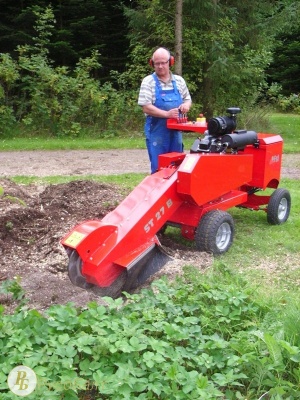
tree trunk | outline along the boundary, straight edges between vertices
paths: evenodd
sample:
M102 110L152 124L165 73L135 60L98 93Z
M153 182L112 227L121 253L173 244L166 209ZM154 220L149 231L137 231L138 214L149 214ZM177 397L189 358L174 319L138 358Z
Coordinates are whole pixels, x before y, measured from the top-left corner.
M203 67L204 71L203 86L203 98L202 96L203 104L203 112L206 118L209 119L213 117L214 110L213 105L214 104L213 83L207 72L209 65L210 64L204 63Z
M179 75L182 75L182 18L183 0L176 0L176 4L175 25L175 62L176 60L175 67L175 73Z

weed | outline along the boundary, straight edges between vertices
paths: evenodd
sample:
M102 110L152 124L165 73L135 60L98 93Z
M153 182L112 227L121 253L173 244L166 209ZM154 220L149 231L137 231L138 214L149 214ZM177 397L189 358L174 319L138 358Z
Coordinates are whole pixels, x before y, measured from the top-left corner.
M17 197L9 195L6 195L2 186L0 186L0 197L1 197L5 200L7 200L11 202L19 203L21 205L25 207L27 206L25 202Z
M14 225L13 224L11 221L7 221L5 224L5 228L9 231L11 231L12 230Z
M12 294L12 298L15 300L21 300L25 297L25 293L23 289L20 285L20 277L16 277L12 280L7 280L3 282L2 283L0 287L0 293L8 295L8 294Z

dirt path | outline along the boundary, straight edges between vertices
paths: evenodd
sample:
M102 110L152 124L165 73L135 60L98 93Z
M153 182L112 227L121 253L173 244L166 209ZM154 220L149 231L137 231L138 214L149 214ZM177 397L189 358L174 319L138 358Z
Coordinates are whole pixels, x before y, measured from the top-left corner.
M61 151L20 151L0 152L0 174L7 177L19 175L34 176L42 177L54 175L88 175L92 174L99 175L110 175L134 172L149 173L150 171L147 150L109 150L105 151L85 150L63 150Z
M150 173L147 150L109 150L105 151L85 150L66 150L64 151L20 151L0 152L0 177L9 177L18 175L43 177L57 175L73 175L80 176L93 174L98 175L114 175L137 172L146 173ZM283 155L282 178L300 179L300 154Z

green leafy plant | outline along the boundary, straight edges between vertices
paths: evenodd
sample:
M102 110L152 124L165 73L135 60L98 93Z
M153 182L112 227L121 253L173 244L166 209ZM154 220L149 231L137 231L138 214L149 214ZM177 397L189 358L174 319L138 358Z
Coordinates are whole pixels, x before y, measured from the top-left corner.
M34 310L20 309L13 315L2 314L0 322L1 365L0 382L1 399L12 398L6 382L8 373L16 365L26 365L34 370L38 378L38 386L31 395L31 399L54 398L84 399L88 396L106 399L215 399L256 399L268 392L271 398L298 398L300 348L285 336L281 308L262 305L255 300L255 293L246 282L224 265L219 267L203 276L192 267L186 267L184 276L171 284L164 279L153 282L151 289L143 289L140 294L125 294L125 298L114 300L105 297L106 305L91 303L84 309L76 309L72 304L51 306L43 315Z
M6 280L1 284L0 289L0 293L8 295L8 294L12 294L12 298L15 300L20 300L24 299L25 293L23 289L20 285L20 279L19 277L15 277L15 279L11 280Z

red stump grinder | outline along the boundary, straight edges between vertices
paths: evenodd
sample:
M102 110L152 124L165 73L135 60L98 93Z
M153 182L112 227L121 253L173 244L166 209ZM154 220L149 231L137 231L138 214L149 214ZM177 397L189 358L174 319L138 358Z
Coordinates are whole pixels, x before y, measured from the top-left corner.
M207 124L177 120L168 120L168 128L196 132L205 134L195 140L189 153L170 153L159 156L159 168L157 172L146 177L116 208L101 220L88 220L74 227L61 241L69 257L68 272L71 282L79 287L92 290L100 296L118 297L120 293L137 287L165 264L169 257L160 250L160 244L157 234L165 225L172 225L181 228L182 237L195 241L197 250L219 255L227 251L232 244L234 233L234 222L227 210L233 207L238 207L265 211L270 224L282 224L288 219L291 205L290 193L286 189L278 188L281 168L283 141L280 135L243 130L236 130L236 115L240 112L240 108L227 108L228 116L212 118ZM267 188L275 189L270 196L258 194Z

